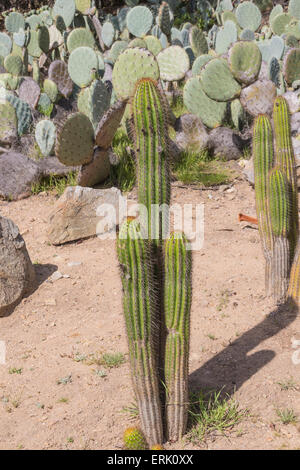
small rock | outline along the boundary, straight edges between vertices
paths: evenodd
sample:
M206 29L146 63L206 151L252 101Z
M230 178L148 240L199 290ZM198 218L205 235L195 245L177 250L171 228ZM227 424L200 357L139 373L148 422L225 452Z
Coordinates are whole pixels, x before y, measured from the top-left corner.
M209 138L208 134L204 125L199 117L195 115L191 114L185 114L179 117L175 123L176 137L176 144L184 150L194 152L198 152L202 150L207 147Z
M46 299L44 303L45 306L56 306L56 302L55 298L48 298L50 299Z
M228 160L233 160L239 159L242 155L243 148L245 147L245 143L241 137L235 132L231 129L224 127L219 127L212 130L209 135L209 148L213 152L215 156L220 156Z
M63 276L59 271L58 271L56 271L51 275L50 280L54 282L64 277Z
M79 266L83 263L81 262L69 262L68 265L70 267Z
M291 114L298 113L298 112L300 109L300 103L299 94L299 90L297 91L288 91L282 95L286 100L288 104L289 110Z
M291 128L291 132L293 136L298 136L296 135L300 134L300 112L299 112L292 114L290 120Z
M254 186L254 173L253 158L249 159L251 160L245 160L245 164L244 166L243 173L249 183L253 186Z

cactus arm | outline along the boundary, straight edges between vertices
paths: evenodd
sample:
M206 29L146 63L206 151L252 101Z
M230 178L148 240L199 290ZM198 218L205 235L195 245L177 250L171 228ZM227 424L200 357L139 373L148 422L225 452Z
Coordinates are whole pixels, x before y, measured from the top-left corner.
M273 113L275 136L275 145L276 149L275 156L275 162L284 172L287 178L289 184L291 195L291 210L292 224L289 235L289 239L291 246L291 260L293 258L298 238L299 225L298 218L298 197L295 160L291 137L290 120L288 106L286 101L281 95L275 99Z
M124 222L120 232L117 245L118 258L121 266L121 273L123 289L123 302L129 349L129 353L132 375L133 385L138 405L143 430L150 446L162 442L163 438L161 409L154 342L156 335L154 331L156 326L154 319L155 299L155 287L153 267L149 255L148 242L142 239L139 233L139 224L134 220Z
M269 295L271 291L271 262L272 236L269 217L267 199L267 184L269 171L271 170L273 163L273 155L272 130L270 121L267 116L261 115L255 119L253 134L253 145L254 167L256 208L259 231L266 263L265 276L266 293Z
M164 258L165 256L164 275L164 295L165 321L167 332L165 351L165 384L167 393L166 406L167 438L172 441L176 441L183 436L185 431L187 422L188 400L188 365L190 322L191 292L191 252L187 250L187 244L185 236L180 233L173 233L165 243Z
M290 231L290 222L291 218L290 209L290 199L288 183L286 176L281 170L276 167L269 172L268 191L268 197L271 229L273 238L271 279L272 293L274 299L276 303L281 303L285 301L289 282L290 262L290 244L288 239L288 235Z

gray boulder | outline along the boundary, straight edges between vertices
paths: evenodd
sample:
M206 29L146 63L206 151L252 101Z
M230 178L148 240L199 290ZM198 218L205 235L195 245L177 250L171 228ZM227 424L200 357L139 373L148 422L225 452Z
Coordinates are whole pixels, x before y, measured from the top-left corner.
M209 148L215 156L218 156L226 159L227 160L234 160L239 159L242 155L243 149L248 145L250 145L250 139L244 140L235 132L231 129L224 127L219 127L212 130L209 135L209 143L208 141Z
M68 242L90 237L97 235L100 236L107 232L113 231L124 219L126 202L121 193L117 188L104 189L94 189L77 186L75 187L68 187L57 202L49 218L48 239L54 245L59 245Z
M176 144L182 149L187 151L198 152L202 150L208 146L209 137L205 127L201 120L198 116L191 114L185 114L178 118L174 127L176 131Z
M41 175L39 167L37 163L22 154L14 152L8 152L0 154L0 197L5 199L14 200L22 199L22 198L30 196L32 184L38 181Z
M26 246L17 226L9 219L0 216L0 315L4 315L20 301L23 297L34 289L35 285L35 272L27 251Z

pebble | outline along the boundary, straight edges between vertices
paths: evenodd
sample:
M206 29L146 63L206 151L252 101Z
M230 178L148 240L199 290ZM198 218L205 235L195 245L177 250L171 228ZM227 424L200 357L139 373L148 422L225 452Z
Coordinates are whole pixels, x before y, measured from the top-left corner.
M78 262L72 261L74 262L69 262L68 265L70 267L79 266L83 263L82 262Z
M63 278L62 272L61 274L59 271L56 271L51 275L50 280L52 281L56 281L62 278Z
M49 306L56 306L56 302L55 298L48 298L50 299L46 299L44 303L44 305Z

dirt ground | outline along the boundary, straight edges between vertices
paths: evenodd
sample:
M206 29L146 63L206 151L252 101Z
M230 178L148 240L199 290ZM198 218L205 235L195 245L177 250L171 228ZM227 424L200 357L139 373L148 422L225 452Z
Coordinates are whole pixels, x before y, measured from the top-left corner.
M135 422L122 409L131 405L134 400L129 371L126 340L122 312L122 292L114 241L95 238L59 247L50 246L46 239L47 218L56 200L54 195L41 194L22 201L12 202L0 202L0 211L3 216L9 217L19 226L38 276L39 286L32 295L22 301L10 316L0 318L0 340L5 341L7 348L6 365L0 365L0 449L122 449L122 432ZM240 407L249 411L239 424L224 435L217 432L197 445L185 440L175 444L166 444L166 449L300 449L300 352L292 347L300 338L300 318L288 312L278 313L273 305L264 298L264 264L257 228L237 221L239 212L255 217L254 191L245 181L238 181L232 188L202 191L174 184L172 195L173 203L205 203L205 240L203 249L193 254L193 294L191 326L190 385L192 390L225 388L238 402ZM109 369L83 359L106 352L124 354L127 360L120 367ZM293 409L299 420L297 424L284 425L278 418L276 409ZM48 279L57 270L67 276L52 283ZM292 381L294 386L282 391L280 384ZM106 375L97 374L96 370L106 370ZM82 264L67 266L75 261Z

